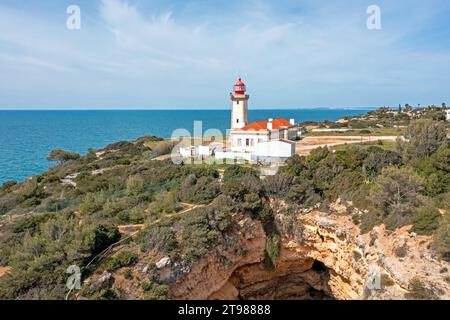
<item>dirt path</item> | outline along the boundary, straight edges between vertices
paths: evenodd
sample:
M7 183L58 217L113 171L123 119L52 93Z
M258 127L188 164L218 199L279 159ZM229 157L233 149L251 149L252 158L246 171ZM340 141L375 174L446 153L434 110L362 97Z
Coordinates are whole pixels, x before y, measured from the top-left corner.
M185 208L181 211L171 214L165 215L164 217L157 220L148 225L148 226L152 226L157 224L160 223L163 218L170 218L178 216L180 216L198 208L201 208L206 206L204 205L197 205L185 203L181 203L184 207Z
M304 156L308 155L312 150L319 147L323 147L328 146L328 147L345 144L353 144L370 142L379 141L377 140L386 141L396 141L397 136L317 136L315 137L306 137L302 140L297 143L296 152L298 154Z

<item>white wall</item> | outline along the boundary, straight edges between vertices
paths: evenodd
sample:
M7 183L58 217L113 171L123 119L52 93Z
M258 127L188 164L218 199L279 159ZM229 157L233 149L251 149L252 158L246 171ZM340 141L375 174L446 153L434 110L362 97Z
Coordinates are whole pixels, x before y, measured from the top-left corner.
M234 133L232 132L230 136L231 144L231 150L235 152L254 152L256 145L260 142L264 142L269 141L269 136L268 132L262 132L258 134L256 133L253 134L249 133ZM246 144L247 139L249 139L250 144L248 147ZM241 143L239 146L238 140L241 139Z
M231 124L231 129L240 129L244 127L244 126L248 124L248 97L246 96L243 98L235 98L235 96L232 96L232 101Z
M257 144L254 154L257 157L273 157L288 158L294 155L296 151L296 144L282 141L271 141L269 142L265 142Z
M220 159L218 160L225 159L241 159L249 161L251 161L252 157L252 154L243 152L216 152L215 155L216 159Z

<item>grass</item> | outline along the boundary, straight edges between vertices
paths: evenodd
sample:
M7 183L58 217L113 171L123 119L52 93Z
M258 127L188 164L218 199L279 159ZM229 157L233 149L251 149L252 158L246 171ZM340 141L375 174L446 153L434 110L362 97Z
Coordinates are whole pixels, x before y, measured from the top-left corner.
M307 132L304 136L331 136L329 135L338 136L398 136L404 134L404 129L398 128L366 128L364 129L352 129L347 132L336 132L332 131L326 132ZM370 133L365 131L370 131Z
M345 150L351 145L355 145L363 147L368 148L371 146L376 146L381 148L385 150L394 151L396 150L396 142L394 141L381 141L381 145L379 141L375 140L376 141L362 143L344 144L331 147L332 150L339 151Z

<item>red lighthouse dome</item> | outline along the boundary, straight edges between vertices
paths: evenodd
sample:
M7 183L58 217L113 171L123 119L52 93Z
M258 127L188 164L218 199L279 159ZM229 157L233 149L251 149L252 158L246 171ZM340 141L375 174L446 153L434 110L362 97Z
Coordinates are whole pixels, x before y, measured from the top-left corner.
M246 91L246 86L244 82L243 83L240 77L234 86L234 90L233 90L235 94L240 95L244 95Z

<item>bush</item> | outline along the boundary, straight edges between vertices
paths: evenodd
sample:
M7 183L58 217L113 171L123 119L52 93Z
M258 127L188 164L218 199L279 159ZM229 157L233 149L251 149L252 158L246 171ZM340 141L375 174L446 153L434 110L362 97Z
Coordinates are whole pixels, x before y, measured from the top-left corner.
M382 274L381 275L380 283L382 288L389 287L393 286L395 283L390 277L390 276L384 273Z
M207 176L202 176L198 178L193 174L189 174L184 180L181 184L180 189L180 197L183 201L191 203L202 204L207 204L211 202L220 192L220 187L218 181L214 178Z
M133 265L137 263L138 259L137 255L131 252L127 251L121 251L114 257L110 258L107 262L105 266L106 270L110 271L114 271L123 267L128 267Z
M117 227L108 225L98 225L96 226L91 226L86 230L84 231L83 238L83 242L89 249L90 254L93 256L101 252L108 247L113 244L119 241L121 237L120 233Z
M6 181L6 183L5 181L1 187L0 186L0 190L1 192L8 191L12 188L12 187L17 185L17 182L15 181Z
M441 256L445 261L450 262L450 214L447 213L441 220L439 226L436 231L434 236L433 247Z
M178 243L175 237L175 234L171 226L167 224L160 223L160 224L148 227L139 233L137 240L141 245L141 251L148 252L154 250L160 251L166 254L171 255L178 247Z
M413 160L418 159L432 155L446 140L446 128L444 123L425 119L421 119L412 122L407 128L405 132L405 138L409 140L409 142L398 142L398 148L404 156L405 160Z
M169 298L169 286L155 283L154 282L148 283L149 282L144 282L141 286L144 291L145 291L144 298L146 300L168 300Z
M274 235L269 236L267 240L266 247L266 252L271 266L275 267L277 266L277 262L280 254L281 246L281 239L280 235L276 234L272 234Z
M18 220L14 225L13 228L13 232L15 233L19 233L27 231L31 233L32 234L36 231L41 224L43 224L53 218L55 216L52 214L42 214L38 215L33 215L27 216Z
M133 279L133 275L131 270L130 269L126 269L123 273L123 277L128 280L129 280Z
M399 168L393 167L389 167L384 169L381 175L377 177L370 191L369 197L373 207L377 209L377 213L381 213L381 219L385 223L387 228L391 230L402 227L411 223L413 215L417 207L423 206L423 198L420 194L423 190L423 179L418 176L411 167Z
M286 195L287 200L293 203L304 205L306 207L313 206L322 200L321 199L320 196L315 192L314 188L314 184L309 180L302 179L294 180L294 181Z
M409 286L409 293L405 294L405 295L408 299L419 300L437 300L438 296L434 293L434 291L426 286L419 277L415 277L410 281Z
M49 156L47 158L48 161L56 162L60 165L69 161L73 160L77 160L81 158L80 154L72 152L70 152L58 149L59 150L54 150L50 152Z
M279 197L284 197L289 190L291 185L293 181L293 178L285 175L283 174L275 174L277 175L267 177L263 181L263 185L266 192L268 194Z
M90 193L85 196L80 205L80 212L83 214L91 214L96 212L102 209L105 202L105 198L103 194L94 194Z
M132 176L127 179L126 186L126 194L129 196L136 196L144 192L145 190L145 184L144 179L138 176Z
M257 173L254 169L247 167L239 165L230 165L225 169L223 177L223 180L225 183L231 180L233 180L241 178L245 176L251 176L259 178Z
M414 214L412 219L413 225L412 231L420 235L429 235L433 234L435 230L439 227L439 223L441 215L436 207L424 206L425 207L418 208Z

